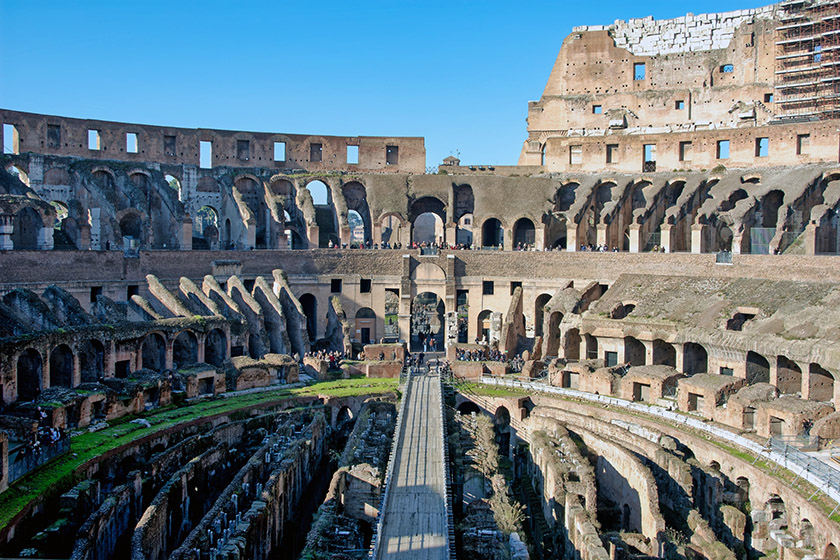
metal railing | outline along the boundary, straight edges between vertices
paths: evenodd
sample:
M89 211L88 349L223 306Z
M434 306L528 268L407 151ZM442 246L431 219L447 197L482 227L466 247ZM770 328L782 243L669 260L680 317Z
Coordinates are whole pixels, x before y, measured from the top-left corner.
M829 515L834 514L840 506L840 464L837 469L820 460L810 456L780 440L770 441L763 445L723 428L683 414L671 411L661 406L636 403L617 398L547 385L543 383L526 382L487 376L482 376L481 382L490 385L512 386L534 391L560 394L574 398L596 402L601 404L623 408L635 412L652 415L711 435L715 438L738 446L754 454L756 461L762 457L794 473L797 477L789 484L794 485L800 478L806 480L817 488L811 498L822 492L839 504Z
M8 480L9 484L17 480L37 468L51 461L61 455L70 451L70 437L64 437L53 444L44 445L37 451L32 451L25 454L21 452L16 457L14 461L9 464L9 476Z

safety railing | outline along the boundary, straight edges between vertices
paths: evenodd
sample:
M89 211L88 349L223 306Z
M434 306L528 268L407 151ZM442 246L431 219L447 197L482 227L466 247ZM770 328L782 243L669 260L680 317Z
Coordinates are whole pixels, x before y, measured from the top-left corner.
M64 437L53 443L41 445L37 450L27 447L25 451L19 452L15 458L9 465L9 476L8 481L10 484L37 468L53 460L63 454L70 451L70 437Z

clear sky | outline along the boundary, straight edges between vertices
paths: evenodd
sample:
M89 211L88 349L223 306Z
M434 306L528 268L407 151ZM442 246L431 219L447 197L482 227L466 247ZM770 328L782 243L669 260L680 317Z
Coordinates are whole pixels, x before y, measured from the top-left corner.
M0 0L0 107L65 116L163 125L328 135L424 136L429 167L451 154L460 156L463 163L516 164L526 133L527 102L540 97L564 37L577 25L609 24L616 20L652 15L658 19L763 6L769 1L741 0L737 3L719 0L631 2L621 1L432 1L392 0L385 2L310 0L223 1L149 0L68 1Z

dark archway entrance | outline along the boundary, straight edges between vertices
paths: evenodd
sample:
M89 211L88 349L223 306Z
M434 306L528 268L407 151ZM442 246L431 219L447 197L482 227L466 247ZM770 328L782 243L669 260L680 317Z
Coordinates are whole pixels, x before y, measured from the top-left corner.
M411 324L411 352L426 351L442 351L444 347L444 303L435 293L425 292L416 296L412 303Z

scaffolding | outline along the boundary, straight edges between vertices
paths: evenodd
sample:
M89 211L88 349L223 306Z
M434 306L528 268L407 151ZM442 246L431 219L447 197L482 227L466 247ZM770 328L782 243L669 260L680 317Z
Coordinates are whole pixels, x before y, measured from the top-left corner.
M776 118L791 121L828 119L840 117L840 0L789 0L779 4L781 12L776 29L776 41L775 88L774 103L777 108Z

